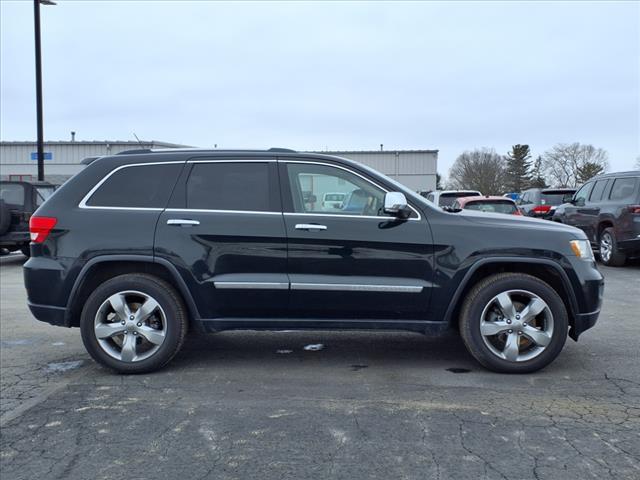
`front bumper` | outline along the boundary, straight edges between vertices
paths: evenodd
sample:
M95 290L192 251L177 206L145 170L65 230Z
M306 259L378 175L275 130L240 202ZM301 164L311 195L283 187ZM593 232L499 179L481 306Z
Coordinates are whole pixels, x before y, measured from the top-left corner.
M576 341L577 341L580 334L594 326L600 314L600 310L589 313L583 313L574 315L574 323L570 329L569 333L569 337Z

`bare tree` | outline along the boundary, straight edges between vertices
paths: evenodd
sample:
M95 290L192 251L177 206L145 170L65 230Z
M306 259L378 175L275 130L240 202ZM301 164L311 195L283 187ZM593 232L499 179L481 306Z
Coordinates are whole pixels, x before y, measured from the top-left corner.
M454 188L479 190L484 194L499 194L503 193L505 182L505 162L504 158L496 153L493 149L484 148L464 152L457 158L449 172L450 183Z
M608 155L605 150L589 145L583 145L577 142L570 144L557 144L543 154L543 168L549 181L555 186L562 186L575 187L587 180L584 176L595 171L602 173L608 169Z

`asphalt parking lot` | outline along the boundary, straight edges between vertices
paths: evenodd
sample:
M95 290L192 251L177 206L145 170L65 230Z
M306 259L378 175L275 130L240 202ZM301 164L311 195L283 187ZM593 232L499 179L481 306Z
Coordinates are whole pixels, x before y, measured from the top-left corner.
M94 364L83 348L78 330L48 326L32 318L25 304L21 254L1 258L0 358L1 362L0 471L3 479L126 479L302 478L581 479L640 479L640 262L621 269L601 267L606 279L605 305L598 324L576 343L570 340L557 361L539 373L518 376L489 373L476 364L455 335L438 340L407 333L315 332L229 332L189 340L182 351L166 369L152 375L120 376ZM322 350L304 350L310 344L323 344Z

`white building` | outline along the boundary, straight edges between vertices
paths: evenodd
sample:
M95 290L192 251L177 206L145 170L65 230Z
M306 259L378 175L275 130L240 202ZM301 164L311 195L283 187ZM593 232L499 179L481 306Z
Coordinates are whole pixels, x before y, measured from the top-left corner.
M174 148L187 146L157 141L106 141L50 141L44 143L45 159L45 179L53 183L61 183L85 167L80 163L84 158L112 155L122 151L143 148ZM37 180L37 147L36 142L24 141L2 141L0 145L0 177L4 180Z
M344 157L363 163L395 179L415 191L428 190L435 190L438 150L375 150L371 151L328 151L316 152ZM81 163L85 158L112 155L125 150L157 148L183 148L189 146L157 141L61 141L45 142L45 179L54 183L61 183L85 167ZM4 180L12 179L33 180L37 179L37 150L35 142L21 141L0 142L0 177Z

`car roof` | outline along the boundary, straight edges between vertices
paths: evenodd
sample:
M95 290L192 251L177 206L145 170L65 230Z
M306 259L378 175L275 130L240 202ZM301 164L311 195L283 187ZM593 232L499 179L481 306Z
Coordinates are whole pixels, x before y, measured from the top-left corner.
M635 170L631 171L615 172L600 174L588 180L590 181L604 178L619 177L627 177L640 176L640 170Z

